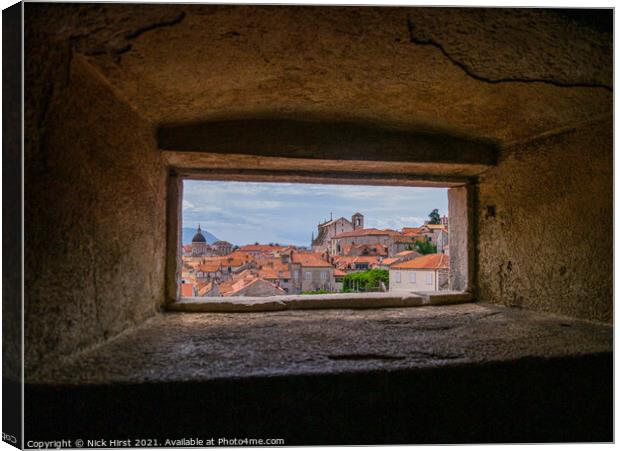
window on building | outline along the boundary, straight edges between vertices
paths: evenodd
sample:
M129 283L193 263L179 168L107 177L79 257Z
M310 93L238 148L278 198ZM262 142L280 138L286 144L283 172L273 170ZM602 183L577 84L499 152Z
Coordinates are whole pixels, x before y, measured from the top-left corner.
M326 280L328 276L328 272L326 271L321 271L321 278L322 280Z
M410 274L410 282L414 284L416 283L416 273L415 271L411 271Z
M430 272L429 271L426 275L426 284L428 285L432 285L433 281L433 274Z
M306 271L305 274L305 279L307 280L311 280L312 278L312 273L310 271Z
M395 279L396 283L401 283L401 272L399 271L395 271Z

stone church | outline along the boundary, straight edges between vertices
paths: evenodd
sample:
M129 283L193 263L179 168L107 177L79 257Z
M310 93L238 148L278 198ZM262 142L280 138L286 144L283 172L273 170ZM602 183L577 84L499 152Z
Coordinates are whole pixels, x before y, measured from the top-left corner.
M343 217L334 220L330 218L330 220L318 224L318 233L316 239L312 235L311 247L313 252L325 252L329 250L331 238L342 233L365 228L364 227L364 217L361 213L357 212L352 215L352 216L350 221Z
M204 256L208 254L210 250L210 247L208 243L201 230L200 226L199 224L196 233L192 239L191 247L192 249L192 256Z

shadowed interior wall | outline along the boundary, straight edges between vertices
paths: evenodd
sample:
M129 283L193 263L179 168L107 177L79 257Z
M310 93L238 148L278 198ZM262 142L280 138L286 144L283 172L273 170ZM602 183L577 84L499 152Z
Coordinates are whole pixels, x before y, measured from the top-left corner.
M31 134L27 147L27 162L25 202L26 208L25 310L27 371L46 361L74 352L111 337L155 314L163 302L165 241L165 173L150 124L142 119L122 101L101 76L78 55L68 57L62 54L39 69L44 73L50 64L67 79L48 79L32 76L33 93L48 94L44 118L29 123ZM51 91L40 87L42 83L53 83ZM40 99L29 98L31 108Z
M480 185L480 285L483 300L609 320L611 309L611 125L570 133L516 148L513 143L612 113L612 28L597 28L550 10L403 8L339 8L203 5L25 4L25 227L26 362L29 368L98 343L151 316L164 301L165 221L165 171L152 130L169 124L215 123L247 117L279 116L343 118L353 115L369 125L384 121L412 131L448 132L512 147L497 168L484 177ZM231 170L263 168L264 161L254 155L238 155L218 164ZM361 171L376 172L371 159L355 163ZM320 170L351 169L324 159ZM487 205L495 207L496 215L486 218ZM210 156L194 152L193 158L209 161ZM477 166L466 173L474 176L484 169ZM438 165L433 174L438 175L447 167ZM611 24L611 10L604 13Z
M500 158L499 165L482 176L479 183L478 238L479 264L478 279L480 300L495 303L557 313L592 320L611 322L613 302L613 142L611 121L607 120L582 128L543 138L510 148Z

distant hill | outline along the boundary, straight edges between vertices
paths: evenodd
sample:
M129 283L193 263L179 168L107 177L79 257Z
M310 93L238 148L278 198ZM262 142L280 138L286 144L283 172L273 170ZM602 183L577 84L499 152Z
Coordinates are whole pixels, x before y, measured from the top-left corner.
M182 242L184 245L192 243L192 239L196 232L196 228L187 228L183 227L182 230ZM213 244L215 242L219 240L218 238L209 232L203 229L200 229L203 235L209 244Z

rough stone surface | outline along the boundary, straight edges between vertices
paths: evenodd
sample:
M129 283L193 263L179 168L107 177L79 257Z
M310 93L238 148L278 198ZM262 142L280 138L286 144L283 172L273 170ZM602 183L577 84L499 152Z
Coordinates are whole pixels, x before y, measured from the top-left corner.
M511 82L544 82L562 86L597 86L611 89L613 84L610 54L612 50L611 33L611 10L598 11L603 27L586 27L582 21L577 21L578 13L571 17L561 10L482 8L421 8L411 10L409 17L410 38L413 43L432 45L439 49L456 65L472 77L492 83ZM477 51L472 51L472 46L477 42Z
M164 273L165 173L149 125L117 97L109 85L79 56L73 56L61 100L56 99L45 114L44 127L37 129L37 123L28 123L32 139L26 145L25 202L25 298L26 370L111 337L153 315L163 302ZM34 93L40 85L33 83ZM30 99L32 106L38 99Z
M612 125L610 121L603 121L591 127L545 138L511 148L502 158L498 166L485 174L479 182L478 237L479 270L478 283L480 300L541 311L548 311L588 319L611 322L613 317L613 152Z
M154 123L160 125L259 117L286 117L291 114L368 123L385 122L411 130L444 131L503 142L516 141L538 133L584 121L593 116L611 113L611 34L597 32L558 13L538 10L502 10L494 12L456 8L446 10L407 8L173 5L27 5L26 13L36 12L36 26L73 52L85 54L137 110ZM435 39L448 51L448 56L435 46L411 42L411 22L423 40ZM564 87L545 82L532 82L539 79L568 85L590 83L604 87ZM453 61L457 59L482 76L475 78ZM489 83L485 77L518 80L504 83ZM437 19L445 13L450 26ZM519 46L511 52L506 45Z
M483 304L464 304L449 306L369 310L326 310L233 314L164 314L98 348L44 369L29 379L30 383L87 384L186 381L264 376L340 373L376 370L390 371L394 370L517 360L524 357L557 357L606 353L612 350L612 330L610 326L590 323L553 315Z
M448 189L448 197L450 241L450 252L449 257L450 261L449 284L451 290L457 290L464 291L468 290L473 291L473 288L470 286L471 250L469 246L473 238L470 228L471 226L470 221L469 190L471 189L466 186L461 186Z
M295 182L362 184L396 184L422 186L450 186L455 183L462 184L464 180L484 172L491 164L457 163L443 163L439 165L431 162L424 163L411 161L385 161L341 160L268 157L258 155L220 154L205 152L192 152L162 151L166 161L181 173L192 177L217 178L224 180L284 181Z
M2 273L2 350L3 354L2 365L2 375L5 380L19 381L21 377L22 337L21 319L23 310L21 297L22 281L21 267L23 263L21 245L23 236L21 219L23 214L21 177L22 169L22 145L21 123L22 117L21 81L23 73L21 69L22 28L20 24L21 4L16 4L2 11L3 28L2 57L3 61L2 82L3 87L2 108L2 171L3 183L2 206L3 210L2 221L2 260L5 269ZM19 419L15 417L14 422L19 423ZM4 430L9 430L8 423Z

